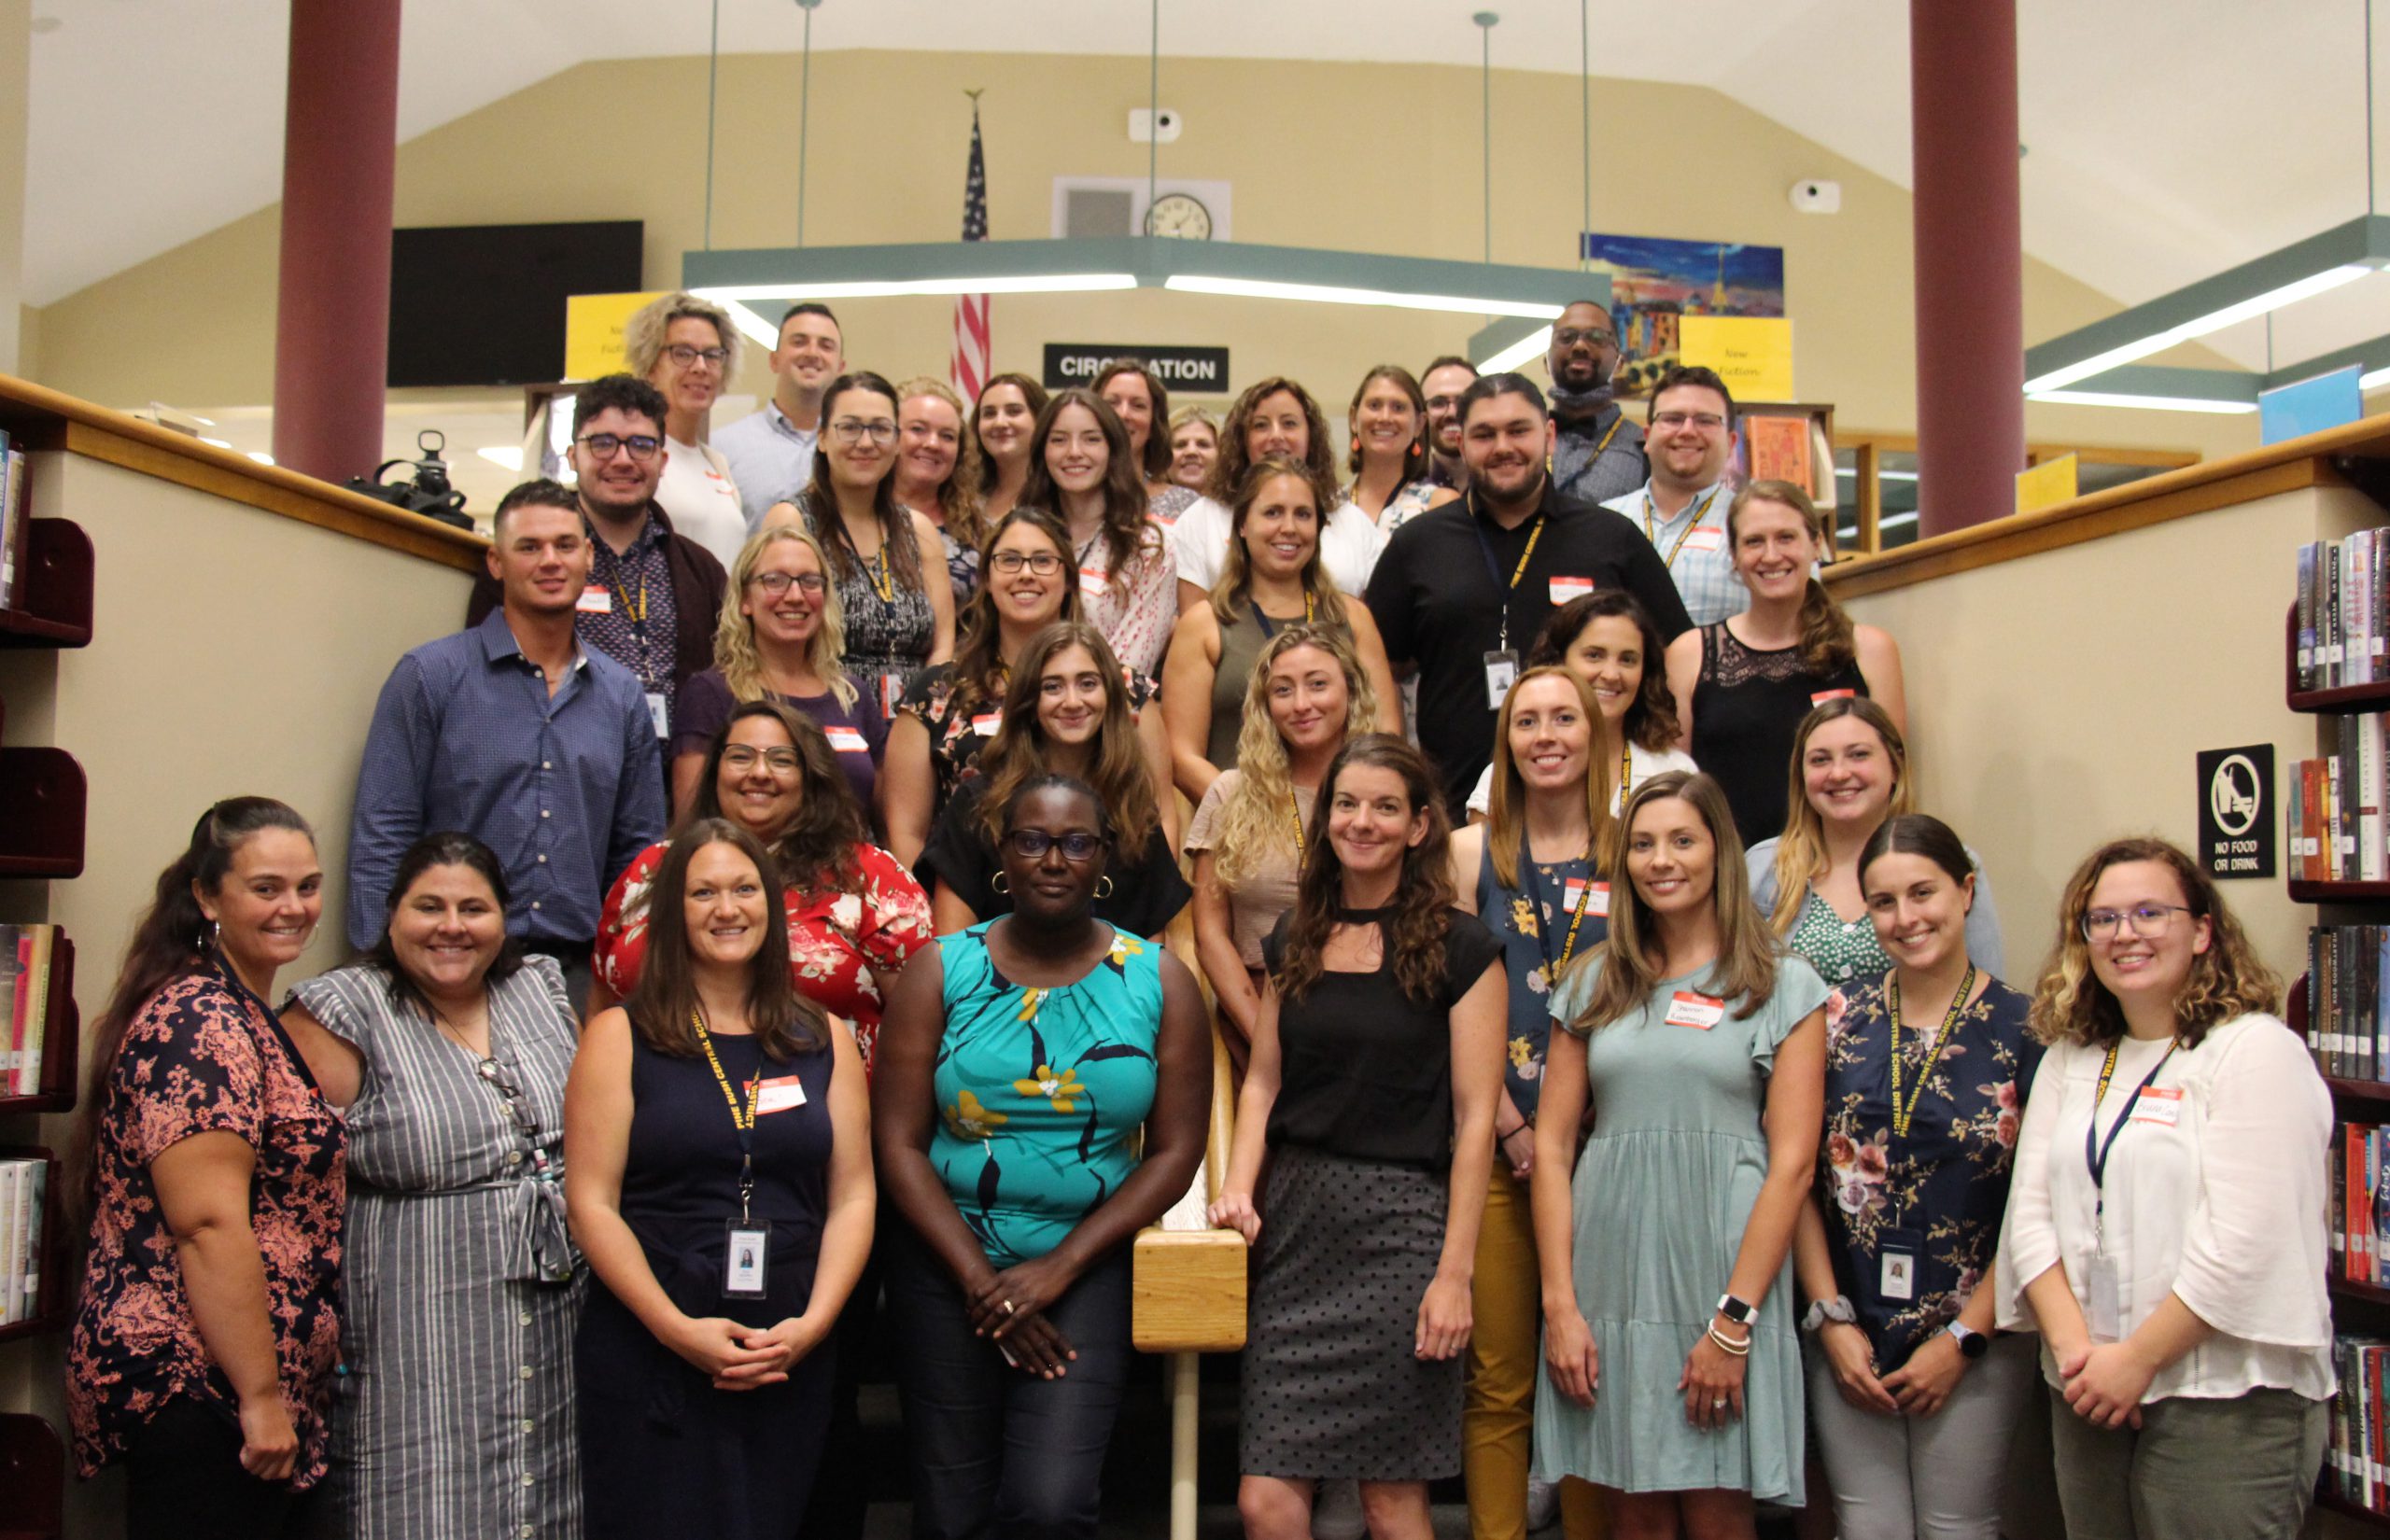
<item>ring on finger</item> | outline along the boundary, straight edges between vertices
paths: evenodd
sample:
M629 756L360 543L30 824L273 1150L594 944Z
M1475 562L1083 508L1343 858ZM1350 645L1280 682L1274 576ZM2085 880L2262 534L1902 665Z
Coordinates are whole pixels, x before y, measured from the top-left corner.
M1007 1298L1000 1301L1001 1308L1008 1316L1016 1312L1013 1305Z

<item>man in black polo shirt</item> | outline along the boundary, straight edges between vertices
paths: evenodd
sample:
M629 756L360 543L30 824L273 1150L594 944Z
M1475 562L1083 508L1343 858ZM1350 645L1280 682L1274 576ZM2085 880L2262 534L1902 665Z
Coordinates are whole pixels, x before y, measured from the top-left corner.
M1396 531L1374 569L1366 598L1394 664L1418 671L1418 741L1437 764L1454 818L1463 818L1466 796L1491 759L1497 703L1543 623L1560 604L1598 588L1624 588L1642 601L1665 640L1687 629L1690 622L1668 571L1649 541L1624 516L1555 496L1544 468L1554 434L1538 386L1515 372L1481 377L1461 397L1462 451L1471 487L1465 498L1413 518Z

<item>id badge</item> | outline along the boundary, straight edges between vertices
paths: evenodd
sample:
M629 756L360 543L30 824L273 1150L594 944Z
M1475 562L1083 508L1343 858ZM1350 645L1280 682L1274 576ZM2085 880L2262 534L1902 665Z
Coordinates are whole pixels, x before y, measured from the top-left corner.
M729 1223L722 1292L725 1298L759 1299L765 1296L768 1263L769 1222Z
M1483 653L1489 708L1498 710L1519 671L1519 655L1513 651L1499 651Z
M1922 1238L1919 1232L1902 1229L1888 1229L1880 1233L1878 1245L1879 1262L1877 1298L1885 1302L1907 1302L1916 1298Z
M669 707L665 694L659 692L648 692L644 697L655 735L660 739L669 736Z
M2121 1340L2121 1294L2116 1260L2096 1253L2088 1265L2086 1281L2086 1315L2088 1331L2095 1343L2113 1343Z

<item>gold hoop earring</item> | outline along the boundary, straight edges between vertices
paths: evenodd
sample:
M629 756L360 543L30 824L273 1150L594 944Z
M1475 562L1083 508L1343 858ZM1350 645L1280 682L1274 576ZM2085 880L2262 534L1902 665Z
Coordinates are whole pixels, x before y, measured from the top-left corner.
M991 890L1001 896L1009 896L1009 891L1006 874L1000 870L990 878Z
M1109 899L1115 889L1114 882L1107 873L1100 876L1094 891L1094 897L1098 900Z

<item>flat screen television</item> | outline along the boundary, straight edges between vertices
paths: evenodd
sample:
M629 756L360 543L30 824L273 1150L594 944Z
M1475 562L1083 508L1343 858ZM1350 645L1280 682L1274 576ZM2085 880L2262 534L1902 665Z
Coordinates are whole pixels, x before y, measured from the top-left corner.
M387 385L392 387L513 385L557 381L564 367L567 297L573 295L632 292L642 288L642 220L399 229L394 231Z

